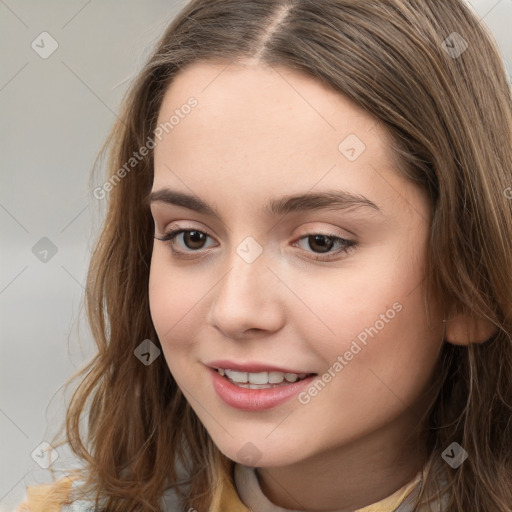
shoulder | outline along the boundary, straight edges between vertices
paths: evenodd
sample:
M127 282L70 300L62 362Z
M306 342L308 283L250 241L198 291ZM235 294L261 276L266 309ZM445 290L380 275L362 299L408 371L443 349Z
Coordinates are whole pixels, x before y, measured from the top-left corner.
M95 512L94 503L94 499L72 499L70 493L80 485L83 481L78 476L70 475L49 484L42 484L27 487L25 500L17 506L13 512ZM182 504L177 494L173 488L169 488L163 494L161 503L163 510L170 511L180 510Z
M80 482L78 475L73 474L63 477L56 481L48 484L42 484L31 486L27 486L25 500L17 506L14 512L94 512L94 508L92 500L81 499L70 502L70 493Z

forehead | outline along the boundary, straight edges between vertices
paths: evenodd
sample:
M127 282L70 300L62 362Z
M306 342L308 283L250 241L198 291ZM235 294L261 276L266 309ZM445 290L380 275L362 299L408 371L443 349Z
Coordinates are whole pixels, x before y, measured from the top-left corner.
M235 190L257 201L262 196L275 195L276 191L291 193L318 186L343 188L369 196L373 193L392 198L403 179L396 171L397 165L388 134L377 120L344 95L312 77L287 68L258 65L252 63L236 64L202 62L190 65L179 72L166 92L159 113L157 125L162 126L174 116L171 128L156 142L154 190L166 186L187 187L205 197L213 186L217 197L222 186L225 194ZM192 96L198 101L194 108L183 108ZM384 169L392 170L395 176L383 178ZM399 180L393 185L390 180Z
M231 151L239 149L260 147L272 148L313 150L319 147L324 151L331 140L330 150L336 157L339 151L338 143L351 134L357 135L366 146L386 151L389 145L384 131L379 130L378 120L359 107L346 96L314 78L291 69L250 63L228 64L200 62L190 65L178 73L166 92L159 113L158 124L164 123L175 113L180 114L190 97L196 98L198 104L187 114L181 115L179 121L165 138L168 146L173 145L178 151L187 137L187 147L216 143Z

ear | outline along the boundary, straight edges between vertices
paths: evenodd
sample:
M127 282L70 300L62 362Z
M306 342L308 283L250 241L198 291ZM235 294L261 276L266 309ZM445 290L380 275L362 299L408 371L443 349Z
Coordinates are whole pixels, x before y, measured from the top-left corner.
M445 339L449 342L456 345L467 345L470 343L484 343L497 332L496 328L489 320L462 313L458 313L445 320Z

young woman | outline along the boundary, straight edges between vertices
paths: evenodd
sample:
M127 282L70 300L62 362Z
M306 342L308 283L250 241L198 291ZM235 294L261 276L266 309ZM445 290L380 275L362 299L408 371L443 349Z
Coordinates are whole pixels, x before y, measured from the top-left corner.
M86 295L89 317L99 353L84 370L66 416L66 440L85 465L52 485L30 488L20 510L260 512L285 511L406 511L511 512L512 508L512 102L504 66L492 37L463 1L402 0L192 0L174 20L132 86L106 145L110 155L107 180L93 191L94 198L109 200L106 221L91 262ZM79 427L87 413L87 434Z

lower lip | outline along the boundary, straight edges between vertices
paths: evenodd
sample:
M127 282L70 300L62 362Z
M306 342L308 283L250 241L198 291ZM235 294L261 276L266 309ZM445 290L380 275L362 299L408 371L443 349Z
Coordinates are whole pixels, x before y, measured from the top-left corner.
M248 411L258 411L272 408L277 406L288 400L299 393L303 388L307 387L316 376L316 374L305 378L297 382L271 388L255 389L251 389L239 387L233 384L226 378L220 375L215 369L209 368L212 375L213 387L221 399L227 404L235 408Z

